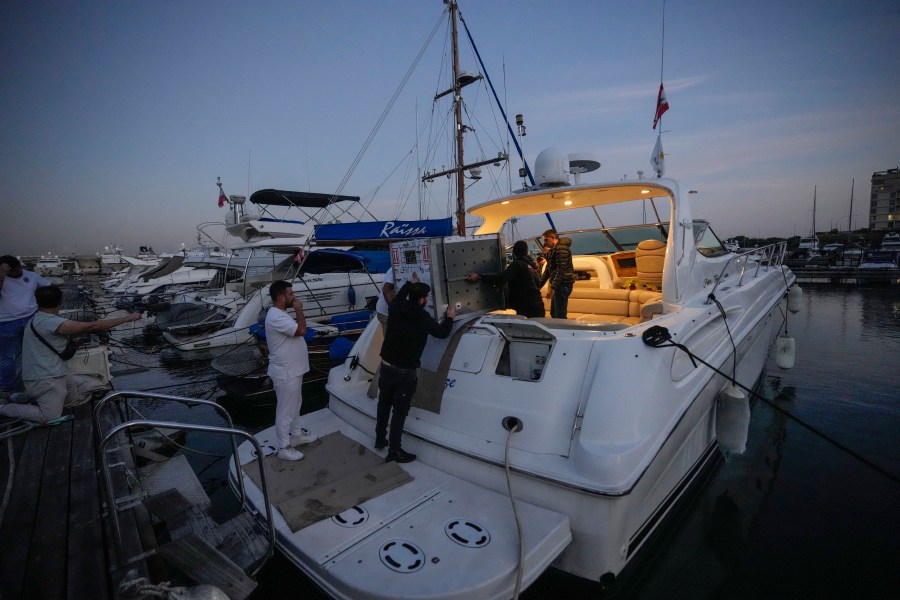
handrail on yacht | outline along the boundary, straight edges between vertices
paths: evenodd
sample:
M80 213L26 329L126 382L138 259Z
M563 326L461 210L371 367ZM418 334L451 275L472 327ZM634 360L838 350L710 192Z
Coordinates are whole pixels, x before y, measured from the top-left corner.
M260 460L257 461L260 474L260 485L266 512L266 522L268 530L266 554L251 565L247 571L250 576L255 576L274 553L275 545L275 534L267 487L266 475L262 459L264 455L260 444L250 433L234 428L216 426L141 419L122 423L112 428L103 438L99 446L103 477L109 512L112 517L116 549L116 561L120 567L126 562L122 545L121 530L108 462L107 447L120 432L136 427L171 428L189 431L203 432L229 435L233 443L234 435L243 437L252 443ZM238 454L233 453L238 481L242 480ZM242 508L247 505L242 496Z
M724 281L726 272L732 264L739 266L740 276L737 284L738 288L743 284L745 277L754 278L758 275L761 268L765 267L766 271L770 267L781 267L787 254L787 241L781 241L758 248L747 249L732 256L725 264L719 274L715 279L715 284L709 295L712 296L720 285ZM707 298L706 304L710 303L711 299ZM756 263L754 268L751 263ZM752 269L752 274L748 274Z

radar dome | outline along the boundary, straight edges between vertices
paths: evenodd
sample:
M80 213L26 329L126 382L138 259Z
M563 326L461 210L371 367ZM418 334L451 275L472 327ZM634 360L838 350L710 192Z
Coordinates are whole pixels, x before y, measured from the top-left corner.
M537 157L535 161L535 181L538 187L555 187L568 185L568 172L569 158L567 154L556 148L549 148L541 152Z

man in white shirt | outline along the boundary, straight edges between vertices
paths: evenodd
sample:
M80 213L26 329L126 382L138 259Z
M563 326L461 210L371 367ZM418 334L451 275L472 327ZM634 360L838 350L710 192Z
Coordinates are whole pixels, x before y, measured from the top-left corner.
M375 309L376 316L381 326L382 334L385 332L390 304L394 298L396 287L393 266L384 275L382 289L377 299ZM380 374L380 362L371 380L367 395L371 398L376 398L378 394L378 381Z
M276 396L276 410L275 427L279 448L277 456L284 460L295 461L303 459L303 453L292 447L313 442L319 438L300 425L300 413L302 402L301 386L304 374L309 371L308 349L304 338L307 328L302 302L295 296L290 283L286 281L275 281L268 289L273 303L266 314L265 331L269 352L269 364L267 374L272 380ZM294 318L287 314L288 307L294 310Z
M23 270L21 263L14 255L0 256L0 391L12 391L16 383L19 359L21 355L23 334L26 326L38 309L34 294L38 287L49 286L51 282L33 272Z

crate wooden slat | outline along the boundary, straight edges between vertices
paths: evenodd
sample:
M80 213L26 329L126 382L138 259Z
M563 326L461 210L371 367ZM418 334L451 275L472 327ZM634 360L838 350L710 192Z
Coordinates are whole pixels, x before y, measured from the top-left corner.
M256 582L246 575L242 569L198 535L192 533L162 546L159 551L164 558L183 573L195 581L217 586L233 600L242 600L248 597L256 587Z

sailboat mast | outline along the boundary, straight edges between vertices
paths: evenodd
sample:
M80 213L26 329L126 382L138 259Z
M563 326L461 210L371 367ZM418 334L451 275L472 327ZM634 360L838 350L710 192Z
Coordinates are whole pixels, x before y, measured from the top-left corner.
M449 16L451 23L453 82L454 103L456 126L456 176L457 198L457 233L460 237L465 235L465 183L463 167L465 165L464 156L462 109L462 101L459 80L459 57L457 19L458 8L455 0L449 0Z
M852 217L853 205L855 182L855 178L852 179L851 187L850 210L848 221L848 242L849 240L849 235L852 231Z
M815 220L816 210L816 200L817 186L814 186L814 201L812 217L812 230L811 237L816 237L816 224Z

